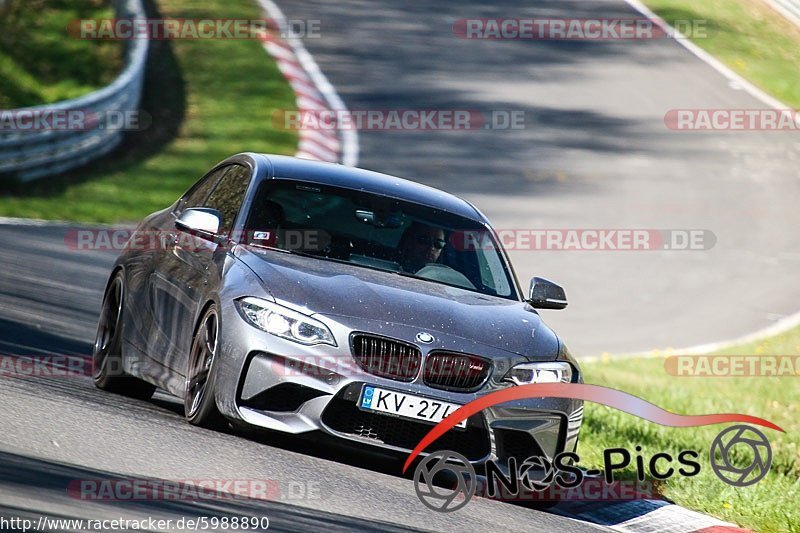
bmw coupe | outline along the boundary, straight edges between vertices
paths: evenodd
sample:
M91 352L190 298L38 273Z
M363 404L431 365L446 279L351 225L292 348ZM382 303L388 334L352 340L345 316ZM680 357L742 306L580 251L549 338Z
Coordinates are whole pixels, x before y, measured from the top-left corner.
M170 207L144 218L116 262L106 287L94 349L94 383L101 389L147 399L158 387L183 399L187 421L211 428L230 423L295 434L318 432L395 452L409 452L431 428L461 405L495 390L532 383L582 381L578 366L559 337L541 320L537 309L562 309L567 303L563 288L537 277L524 293L494 230L481 212L464 199L414 182L361 169L282 156L245 153L220 162ZM475 463L536 455L549 457L575 449L584 406L578 400L546 398L499 405L476 414L440 438L427 452L443 449L456 451Z

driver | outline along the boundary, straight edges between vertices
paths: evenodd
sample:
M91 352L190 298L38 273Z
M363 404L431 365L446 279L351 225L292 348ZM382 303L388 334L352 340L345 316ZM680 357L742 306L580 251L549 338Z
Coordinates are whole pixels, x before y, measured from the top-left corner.
M398 249L398 261L403 271L410 273L415 273L429 263L436 263L446 244L444 229L431 226L415 221L405 230L399 242Z

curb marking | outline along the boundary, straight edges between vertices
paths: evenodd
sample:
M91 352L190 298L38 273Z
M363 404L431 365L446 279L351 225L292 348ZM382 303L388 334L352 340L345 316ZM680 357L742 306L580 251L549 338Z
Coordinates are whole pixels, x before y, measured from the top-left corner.
M301 114L310 111L330 110L338 112L347 112L346 107L340 97L303 44L301 39L288 27L285 16L276 3L271 0L257 0L271 19L275 21L283 34L287 36L284 42L277 35L267 32L261 34L260 38L266 51L276 62L279 69L290 84L295 94L298 110ZM357 166L359 153L358 134L354 129L340 129L338 137L336 131L311 131L301 128L299 132L299 142L296 157L331 162L339 162L347 166Z

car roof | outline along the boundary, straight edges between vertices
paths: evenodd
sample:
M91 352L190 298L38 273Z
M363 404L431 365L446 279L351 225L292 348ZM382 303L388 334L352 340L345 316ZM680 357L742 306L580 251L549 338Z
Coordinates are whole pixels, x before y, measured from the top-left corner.
M258 166L267 165L266 179L293 179L357 190L388 196L428 206L462 216L483 223L488 223L484 216L467 201L444 191L405 179L372 171L330 163L302 159L286 156L267 154L240 154L252 158Z

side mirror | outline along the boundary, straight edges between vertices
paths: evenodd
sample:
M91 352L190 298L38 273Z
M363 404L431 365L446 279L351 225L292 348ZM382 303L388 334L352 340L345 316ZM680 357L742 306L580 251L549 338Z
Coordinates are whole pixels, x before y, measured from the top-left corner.
M529 297L527 301L532 307L539 309L563 309L567 307L568 303L564 289L560 286L546 279L535 277L530 281Z
M218 240L221 221L221 216L220 212L214 209L204 208L186 208L180 215L175 223L176 228L182 231L200 236L214 241Z

